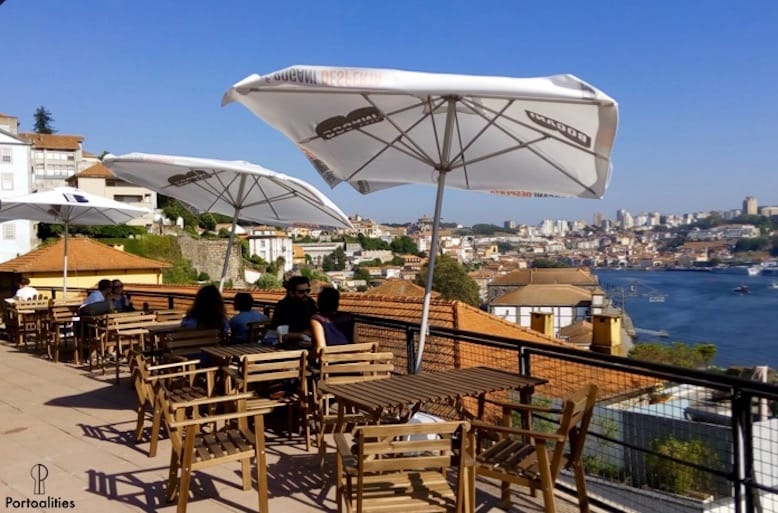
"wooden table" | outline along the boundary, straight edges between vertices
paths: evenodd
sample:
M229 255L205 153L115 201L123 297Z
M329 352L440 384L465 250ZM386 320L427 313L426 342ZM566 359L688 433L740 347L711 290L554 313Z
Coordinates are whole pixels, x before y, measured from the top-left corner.
M462 408L462 399L466 397L474 397L478 399L478 414L479 418L483 415L485 396L489 393L510 390L518 391L522 402L528 404L536 386L546 383L545 379L523 376L503 370L484 367L474 367L438 372L434 372L411 375L396 375L378 380L344 384L320 383L320 390L335 396L339 409L338 413L339 419L336 430L342 431L345 426L344 420L346 411L349 407L356 408L369 414L374 422L378 423L389 414L401 421L407 420L425 403L446 401L459 408Z
M216 365L227 365L240 360L241 356L252 354L271 352L278 350L271 345L252 343L244 344L220 346L212 346L202 347L201 351L205 353L211 357Z

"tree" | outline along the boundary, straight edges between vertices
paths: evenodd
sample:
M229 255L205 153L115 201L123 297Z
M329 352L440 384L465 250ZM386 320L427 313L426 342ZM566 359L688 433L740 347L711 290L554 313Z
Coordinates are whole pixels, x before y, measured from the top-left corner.
M353 275L352 280L363 280L370 283L371 278L370 274L365 270L358 266L353 269Z
M280 288L281 284L275 275L265 271L255 283L260 289L275 289Z
M40 106L35 110L34 117L34 124L33 129L35 133L42 134L52 134L57 132L53 128L52 124L54 120L50 112L46 110L44 106Z
M445 299L454 300L458 300L477 307L480 303L478 284L468 275L462 265L457 260L441 254L437 259L433 274L433 289L441 294ZM427 272L425 264L417 277L416 282L419 285L425 286Z
M392 240L390 246L391 250L395 253L404 254L418 254L418 247L414 240L410 237L406 235L403 235Z
M390 245L385 241L381 239L370 238L358 233L358 239L362 249L367 250L386 250L390 249Z
M678 366L680 367L696 369L705 368L709 366L715 357L717 350L715 344L696 344L693 346L680 342L675 342L671 345L656 343L646 343L636 344L630 351L628 357L634 359Z

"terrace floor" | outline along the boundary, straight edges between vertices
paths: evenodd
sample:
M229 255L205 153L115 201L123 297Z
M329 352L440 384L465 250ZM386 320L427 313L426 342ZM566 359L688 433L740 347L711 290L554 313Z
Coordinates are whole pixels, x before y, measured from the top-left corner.
M112 368L104 375L65 363L56 364L43 357L19 350L3 340L0 347L0 491L8 508L7 500L38 500L47 496L75 502L74 510L79 512L150 511L175 512L175 504L166 504L164 489L167 476L170 448L168 440L161 441L157 458L147 457L148 443L133 444L136 399L125 368L120 385L114 385ZM268 476L271 512L293 512L336 511L334 488L329 482L323 489L318 476L317 456L314 449L307 453L300 441L291 442L284 437L276 438L272 433L268 435ZM218 466L196 474L191 487L194 495L188 506L189 513L250 512L258 510L256 490L244 492L240 486L239 464ZM481 480L478 484L476 503L478 513L502 512L497 505L498 489ZM543 512L541 499L514 492L513 513ZM41 463L48 468L44 495L34 495L31 467ZM559 513L577 512L579 507L565 496L559 496L557 503ZM39 511L62 509L54 507Z

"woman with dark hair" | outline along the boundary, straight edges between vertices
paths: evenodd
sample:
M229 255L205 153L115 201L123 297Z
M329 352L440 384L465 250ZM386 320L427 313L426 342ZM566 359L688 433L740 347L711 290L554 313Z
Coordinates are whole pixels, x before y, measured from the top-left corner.
M310 322L313 344L312 356L318 358L323 347L327 346L342 345L353 342L353 319L350 314L338 311L340 294L336 288L326 287L319 292L317 299L318 313L313 315Z
M219 329L225 336L229 331L229 326L226 314L226 310L222 296L218 288L214 285L205 285L197 293L193 303L182 320L181 326L187 328L210 329Z

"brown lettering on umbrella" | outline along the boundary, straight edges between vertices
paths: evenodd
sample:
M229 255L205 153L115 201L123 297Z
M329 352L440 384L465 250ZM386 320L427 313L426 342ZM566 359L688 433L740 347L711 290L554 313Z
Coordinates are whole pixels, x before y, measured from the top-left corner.
M558 132L570 140L584 147L589 148L591 145L591 137L583 132L573 127L562 122L546 116L527 110L525 112L530 119L537 124L544 127Z
M353 110L345 116L335 116L324 120L316 126L316 134L323 139L328 140L348 132L383 121L385 116L376 108L371 106Z
M168 178L168 182L172 185L179 187L207 179L213 175L213 174L203 170L192 170L186 173L174 175Z

